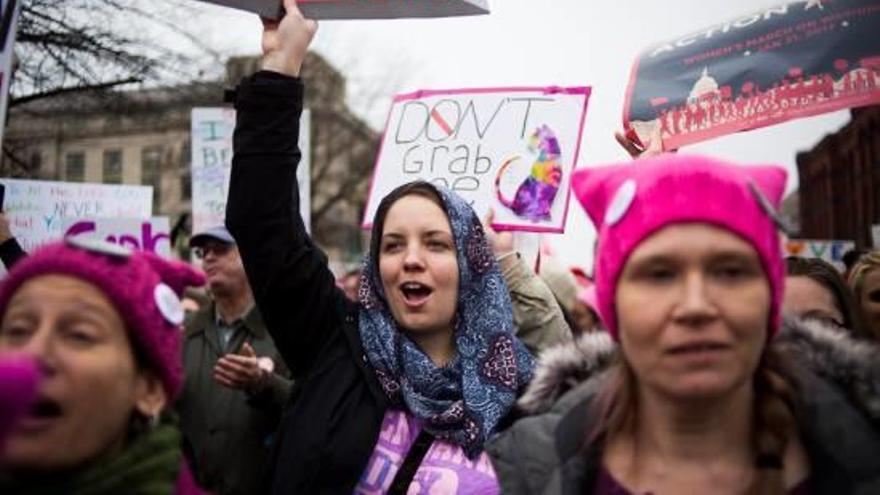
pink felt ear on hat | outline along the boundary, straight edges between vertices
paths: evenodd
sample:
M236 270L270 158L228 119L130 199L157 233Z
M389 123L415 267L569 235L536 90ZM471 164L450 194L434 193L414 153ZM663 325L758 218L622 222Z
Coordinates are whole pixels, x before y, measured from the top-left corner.
M601 227L613 196L617 191L622 180L613 180L613 176L629 165L616 165L600 167L582 168L573 172L571 186L576 197L589 216L597 230Z
M765 196L775 208L779 208L784 194L787 180L787 171L777 166L751 166L744 168L745 172L754 182Z
M205 276L199 271L193 267L187 264L174 261L170 261L152 253L143 252L144 257L150 265L152 269L157 272L162 282L171 287L180 298L187 287L198 287L203 286L206 282Z

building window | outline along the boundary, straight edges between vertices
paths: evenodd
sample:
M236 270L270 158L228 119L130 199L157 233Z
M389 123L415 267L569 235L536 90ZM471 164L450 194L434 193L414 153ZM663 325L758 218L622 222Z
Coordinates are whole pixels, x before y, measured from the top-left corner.
M153 187L153 211L158 213L161 200L161 167L163 151L161 146L151 146L143 149L141 153L141 184Z
M102 182L109 184L122 184L122 150L105 150L103 156L103 177Z
M71 152L66 154L65 161L65 180L71 182L83 182L85 177L85 154L82 152Z

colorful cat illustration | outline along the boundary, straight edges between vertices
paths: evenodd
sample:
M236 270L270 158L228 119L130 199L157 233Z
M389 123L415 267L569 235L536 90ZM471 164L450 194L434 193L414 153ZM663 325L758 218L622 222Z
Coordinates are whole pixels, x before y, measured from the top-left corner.
M513 199L505 198L500 187L501 178L509 166L520 159L519 155L511 157L504 161L498 171L495 182L496 193L499 201L518 216L536 222L551 219L551 209L559 188L563 173L560 161L561 153L558 141L553 131L546 125L542 125L529 138L528 149L531 154L537 154L537 158L532 167L529 177L519 186Z

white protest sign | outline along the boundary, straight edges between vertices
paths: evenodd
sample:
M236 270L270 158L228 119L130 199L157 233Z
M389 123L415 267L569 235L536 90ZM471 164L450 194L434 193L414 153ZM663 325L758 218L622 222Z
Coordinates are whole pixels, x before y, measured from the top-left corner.
M495 228L502 230L519 230L537 232L563 232L569 204L570 178L577 162L590 91L589 87L508 88L441 91L422 91L396 97L392 106L377 160L363 226L369 229L380 200L396 187L415 180L425 180L451 189L468 201L482 218L491 207L495 212Z
M194 108L191 115L192 145L192 222L193 234L224 224L233 153L232 140L236 122L235 111L229 108ZM297 171L297 180L300 186L300 212L307 229L310 229L310 112L304 109L300 122L299 146L303 156Z
M148 219L124 218L108 218L66 219L62 224L62 229L65 237L72 236L92 238L113 243L134 250L140 250L154 253L166 257L171 258L170 233L170 223L168 217L155 217Z
M298 6L305 17L317 20L417 18L465 16L488 14L490 10L487 0L298 0ZM265 18L278 19L283 15L282 0L201 0L206 2L253 12Z
M4 210L8 216L12 233L25 251L32 252L36 247L63 237L65 221L69 219L98 218L134 218L147 219L151 217L153 190L152 186L116 185L40 181L9 179L0 179L6 190Z
M842 272L845 268L843 261L843 254L850 250L855 248L855 242L851 241L833 240L814 240L790 239L783 242L783 255L807 258L819 258L833 265Z
M21 3L21 1L13 0L0 0L0 123L5 122L10 84L12 79L12 64L14 56L13 48L16 36L17 26ZM2 144L5 125L0 125L0 144Z

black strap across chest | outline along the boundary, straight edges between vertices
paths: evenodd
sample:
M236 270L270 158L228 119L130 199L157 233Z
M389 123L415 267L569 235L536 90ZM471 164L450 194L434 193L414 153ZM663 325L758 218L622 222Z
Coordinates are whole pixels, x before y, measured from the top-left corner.
M397 472L386 495L406 495L408 488L412 481L421 463L434 440L434 436L429 433L425 430L422 430L409 450L400 468Z

